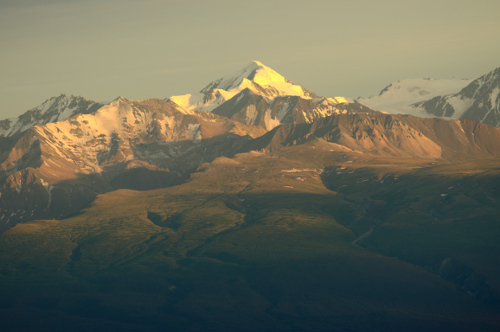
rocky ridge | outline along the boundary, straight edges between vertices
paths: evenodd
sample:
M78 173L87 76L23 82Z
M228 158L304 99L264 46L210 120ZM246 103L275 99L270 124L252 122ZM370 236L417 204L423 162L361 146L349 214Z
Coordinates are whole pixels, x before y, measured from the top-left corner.
M62 94L60 96L51 98L47 100L40 105L32 109L17 117L3 120L0 121L0 136L8 137L21 133L35 125L65 120L65 119L77 114L89 114L98 110L104 104L85 99L84 97L69 96Z
M474 80L450 79L411 79L399 81L388 86L381 91L379 95L367 98L361 98L357 101L378 111L387 112L393 114L408 114L421 117L440 117L448 119L468 119L496 127L500 127L500 67Z

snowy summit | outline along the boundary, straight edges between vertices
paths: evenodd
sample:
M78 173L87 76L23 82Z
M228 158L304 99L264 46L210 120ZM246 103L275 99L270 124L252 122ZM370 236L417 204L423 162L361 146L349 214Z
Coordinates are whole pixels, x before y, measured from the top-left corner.
M274 87L281 95L293 95L300 96L304 98L310 98L310 93L301 86L294 84L272 69L257 61L253 61L241 71L237 73L223 77L207 85L201 92L204 93L208 92L214 89L220 89L228 91L240 91L246 88L252 89L254 82L264 88Z
M210 83L197 94L189 94L169 97L170 100L183 107L190 110L200 110L211 111L224 102L230 99L237 94L247 88L253 92L259 94L264 95L269 98L286 95L295 96L299 96L305 99L309 99L313 97L318 97L313 93L311 93L299 85L295 85L274 70L258 61L252 61L251 63L238 72L224 76Z

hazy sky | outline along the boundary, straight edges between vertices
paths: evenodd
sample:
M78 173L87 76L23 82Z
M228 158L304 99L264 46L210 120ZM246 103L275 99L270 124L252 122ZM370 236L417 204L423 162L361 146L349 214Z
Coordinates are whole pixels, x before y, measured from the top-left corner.
M256 0L250 1L228 0L21 0L0 0L0 119L20 114L61 93L77 95L97 101L111 100L120 95L130 99L163 98L173 95L197 92L211 81L223 75L237 71L253 60L259 60L292 81L320 95L356 97L376 94L387 85L400 79L428 77L441 78L476 78L500 66L500 0L308 0Z

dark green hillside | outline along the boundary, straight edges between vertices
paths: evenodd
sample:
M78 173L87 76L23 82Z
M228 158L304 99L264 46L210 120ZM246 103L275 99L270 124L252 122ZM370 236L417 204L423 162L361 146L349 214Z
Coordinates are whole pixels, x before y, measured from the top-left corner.
M20 224L0 235L0 319L5 330L117 330L174 331L241 330L245 331L360 330L494 330L500 328L500 310L496 301L500 281L498 239L500 234L499 189L500 172L497 160L454 163L433 160L367 156L317 138L305 144L279 148L272 152L248 152L231 159L222 157L209 164L203 164L187 183L169 188L146 191L119 190L99 196L92 206L79 215L65 220L41 221ZM475 290L463 285L480 285Z

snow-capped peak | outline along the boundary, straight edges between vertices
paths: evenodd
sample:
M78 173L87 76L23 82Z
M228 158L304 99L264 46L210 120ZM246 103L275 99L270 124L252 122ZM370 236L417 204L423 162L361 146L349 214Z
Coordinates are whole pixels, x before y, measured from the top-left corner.
M103 104L92 101L79 96L68 96L65 94L58 95L60 96L50 98L38 106L17 117L7 119L0 121L0 136L11 136L24 131L35 125L49 123L63 120L79 113L87 114L95 111L100 108Z
M243 84L246 87L251 86L250 82L256 83L263 87L273 87L278 90L284 95L296 95L308 98L303 88L292 83L274 70L258 61L252 61L251 63L238 72L223 77L217 80L212 82L199 92L206 93L215 89L221 89L226 91L230 91L236 89L240 91Z
M296 85L289 81L274 70L258 61L253 61L236 73L226 75L210 83L197 94L189 94L170 97L169 99L179 105L189 110L200 110L211 111L220 105L245 89L248 89L257 94L263 95L268 99L284 95L299 96L305 99L309 99L317 96L305 90L302 86Z

